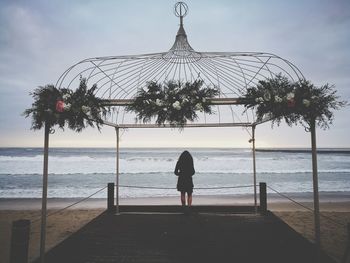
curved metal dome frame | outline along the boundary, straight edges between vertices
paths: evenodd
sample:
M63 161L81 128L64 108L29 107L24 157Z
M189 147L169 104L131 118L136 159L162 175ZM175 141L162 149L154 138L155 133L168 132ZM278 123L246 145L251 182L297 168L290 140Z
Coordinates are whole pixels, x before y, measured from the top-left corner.
M238 98L245 94L246 89L252 86L256 86L260 80L272 78L281 73L293 81L305 79L303 74L293 63L274 54L259 52L199 52L194 50L189 43L183 24L183 18L187 14L188 6L182 2L178 2L175 6L175 15L180 18L180 25L173 45L169 51L149 54L99 57L85 59L69 67L57 80L56 87L62 87L69 88L77 85L80 77L86 78L88 83L97 85L96 95L105 100L105 104L113 109L111 115L105 120L105 124L121 128L144 128L159 127L158 125L152 124L135 123L135 117L124 110L125 106L131 103L138 89L145 87L150 80L162 83L170 80L178 82L192 82L197 79L202 79L205 86L214 86L220 90L219 96L211 101L216 115L201 115L195 123L188 123L185 127L196 127L251 126L257 124L252 110L246 111L243 106L238 106ZM170 127L168 124L160 127Z

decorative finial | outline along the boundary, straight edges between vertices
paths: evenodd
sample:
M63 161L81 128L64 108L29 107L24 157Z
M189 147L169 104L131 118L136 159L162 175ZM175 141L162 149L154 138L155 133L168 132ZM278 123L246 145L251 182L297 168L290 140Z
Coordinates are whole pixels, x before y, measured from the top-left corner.
M183 17L185 17L187 15L188 11L188 7L186 3L182 2L177 2L174 7L174 12L175 16L180 17L180 23L182 26L183 22Z

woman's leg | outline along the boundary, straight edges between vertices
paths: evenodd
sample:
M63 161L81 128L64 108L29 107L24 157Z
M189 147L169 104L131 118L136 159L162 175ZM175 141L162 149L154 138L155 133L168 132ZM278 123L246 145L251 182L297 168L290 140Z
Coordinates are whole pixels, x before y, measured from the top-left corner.
M186 204L186 198L185 194L187 194L185 192L181 192L181 202L184 207Z
M189 207L190 206L192 205L192 192L191 194L187 194L187 201L189 202L187 202Z

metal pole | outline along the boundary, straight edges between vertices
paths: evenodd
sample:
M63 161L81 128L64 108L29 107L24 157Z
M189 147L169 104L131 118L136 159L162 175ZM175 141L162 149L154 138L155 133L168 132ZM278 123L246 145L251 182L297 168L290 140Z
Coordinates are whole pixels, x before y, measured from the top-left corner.
M317 251L317 256L318 262L320 259L321 246L320 225L319 203L318 177L317 162L316 137L315 118L311 122L310 129L311 133L312 155L312 161L313 179L313 183L314 205L314 212L315 234L315 239Z
M254 205L255 213L257 213L257 194L256 171L256 158L255 141L255 130L256 126L254 124L252 127L252 134L253 152L253 166L254 184Z
M115 128L116 132L116 213L119 214L119 128Z
M48 159L49 137L50 129L49 124L45 123L45 128L44 149L44 154L43 175L43 179L42 200L42 204L41 225L41 229L40 250L40 262L43 263L45 262L45 247L46 231L46 227L47 205L47 195L48 173Z

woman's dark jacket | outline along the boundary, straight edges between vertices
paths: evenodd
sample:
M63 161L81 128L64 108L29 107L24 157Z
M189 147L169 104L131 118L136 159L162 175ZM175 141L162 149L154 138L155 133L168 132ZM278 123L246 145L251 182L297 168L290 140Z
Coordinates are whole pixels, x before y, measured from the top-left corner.
M177 189L178 191L183 192L191 192L192 194L193 186L194 188L192 177L195 173L194 166L193 167L193 162L191 159L191 162L187 161L188 162L184 162L178 161L176 165L174 173L178 176Z

